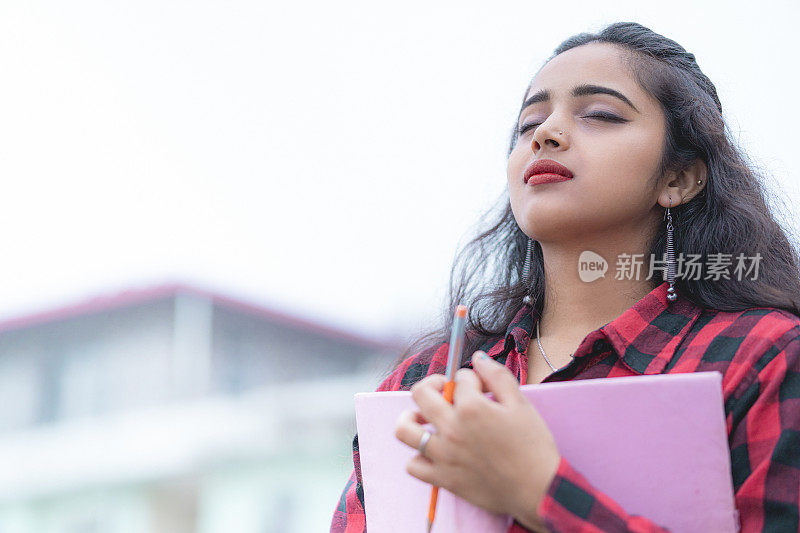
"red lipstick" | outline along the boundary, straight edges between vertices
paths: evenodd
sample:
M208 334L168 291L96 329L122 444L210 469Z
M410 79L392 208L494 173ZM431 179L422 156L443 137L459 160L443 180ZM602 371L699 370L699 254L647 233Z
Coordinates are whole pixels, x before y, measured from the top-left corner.
M573 178L572 172L567 168L554 160L546 159L541 159L535 161L527 167L524 173L524 182L533 184L548 183L568 180Z

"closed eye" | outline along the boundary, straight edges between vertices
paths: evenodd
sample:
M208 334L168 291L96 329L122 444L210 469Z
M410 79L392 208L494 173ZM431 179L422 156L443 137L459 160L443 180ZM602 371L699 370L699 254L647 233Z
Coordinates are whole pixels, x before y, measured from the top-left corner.
M616 122L626 122L628 121L620 117L610 113L596 113L584 116L583 118L596 118L609 121Z
M627 122L627 120L613 114L607 113L594 113L592 114L583 116L582 118L592 118L606 121L611 122L620 123ZM523 135L529 130L533 128L537 127L542 123L530 123L522 126L518 131L518 135Z

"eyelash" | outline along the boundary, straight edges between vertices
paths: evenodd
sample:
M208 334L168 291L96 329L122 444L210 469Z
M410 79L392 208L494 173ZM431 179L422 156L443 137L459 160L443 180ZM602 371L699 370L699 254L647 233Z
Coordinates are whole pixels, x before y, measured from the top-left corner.
M599 119L617 123L626 122L626 120L622 118L612 114L606 113L596 113L588 115L583 118L597 118ZM540 124L541 123L531 123L525 125L518 130L518 135L522 135L528 131L531 128Z

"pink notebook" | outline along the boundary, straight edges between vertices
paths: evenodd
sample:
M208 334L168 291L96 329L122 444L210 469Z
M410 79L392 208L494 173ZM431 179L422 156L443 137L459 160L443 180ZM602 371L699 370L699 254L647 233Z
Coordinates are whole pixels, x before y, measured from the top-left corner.
M592 379L519 386L520 390L537 409L551 429L561 454L596 487L616 500L628 513L642 515L675 532L738 532L738 515L735 509L720 372L713 372ZM394 436L397 418L403 410L417 407L408 391L359 393L354 396L368 533L425 533L431 486L408 474L404 466L417 452ZM440 488L433 533L504 533L512 521L511 517L489 513ZM436 431L429 423L425 428Z

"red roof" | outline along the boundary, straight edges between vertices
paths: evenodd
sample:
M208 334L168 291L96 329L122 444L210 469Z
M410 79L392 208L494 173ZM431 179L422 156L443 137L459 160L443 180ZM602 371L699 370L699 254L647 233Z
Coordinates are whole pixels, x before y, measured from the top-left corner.
M120 292L93 297L76 303L0 321L0 332L5 332L113 310L173 297L179 294L190 294L208 298L215 304L255 316L269 322L278 323L287 327L306 331L319 335L378 349L396 349L399 343L395 340L373 338L363 334L345 330L341 327L326 325L318 321L304 318L244 301L215 292L180 283L167 283L146 288L124 290Z

